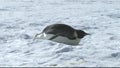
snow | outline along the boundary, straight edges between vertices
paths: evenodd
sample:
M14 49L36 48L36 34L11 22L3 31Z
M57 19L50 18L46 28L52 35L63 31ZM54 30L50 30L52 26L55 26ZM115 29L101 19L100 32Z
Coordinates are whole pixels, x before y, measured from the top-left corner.
M120 37L120 1L118 0L0 0L0 67L10 67L8 66L14 67L18 67L18 66L22 67L26 66L27 67L44 67L75 67L119 67L120 65L120 41L119 43ZM85 31L86 32L92 34L88 36L86 36L82 39L81 40L79 45L75 46L68 45L60 43L61 44L47 40L37 40L33 41L35 34L39 33L48 25L53 24L56 23L62 23L67 24L71 26L76 29L80 29Z

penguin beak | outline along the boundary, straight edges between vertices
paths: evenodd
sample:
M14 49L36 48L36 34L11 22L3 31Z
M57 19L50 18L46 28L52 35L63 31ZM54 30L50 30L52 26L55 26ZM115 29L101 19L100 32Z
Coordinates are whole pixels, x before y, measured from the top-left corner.
M92 35L90 33L86 33L86 35Z

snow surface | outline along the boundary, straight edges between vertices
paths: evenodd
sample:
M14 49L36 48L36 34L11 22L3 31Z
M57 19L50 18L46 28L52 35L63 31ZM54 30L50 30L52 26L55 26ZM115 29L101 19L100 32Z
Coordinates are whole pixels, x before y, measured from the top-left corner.
M43 66L48 67L52 66L59 67L65 67L63 66L72 67L110 67L114 66L115 67L119 67L120 65L120 0L0 0L0 67L4 66L6 67L13 66L18 66L41 67ZM37 40L33 41L35 34L40 33L45 26L56 23L61 23L61 22L69 25L76 29L80 29L83 30L88 33L91 33L91 35L87 36L82 39L81 40L79 45L75 46L68 45L64 44L58 44L58 43L47 40Z

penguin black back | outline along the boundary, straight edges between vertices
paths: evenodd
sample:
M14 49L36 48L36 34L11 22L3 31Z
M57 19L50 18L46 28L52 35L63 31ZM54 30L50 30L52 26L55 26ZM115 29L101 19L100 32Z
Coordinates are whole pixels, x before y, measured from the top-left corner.
M50 25L46 27L43 31L44 32L47 34L52 34L62 36L64 36L70 39L75 39L76 37L74 35L75 29L74 29L71 27L65 24L52 24L54 25Z

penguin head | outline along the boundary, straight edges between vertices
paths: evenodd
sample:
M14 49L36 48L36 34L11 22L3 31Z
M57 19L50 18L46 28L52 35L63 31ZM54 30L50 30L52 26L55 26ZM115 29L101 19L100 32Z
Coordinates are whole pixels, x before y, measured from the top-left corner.
M76 30L78 38L82 38L87 35L91 35L81 30Z

